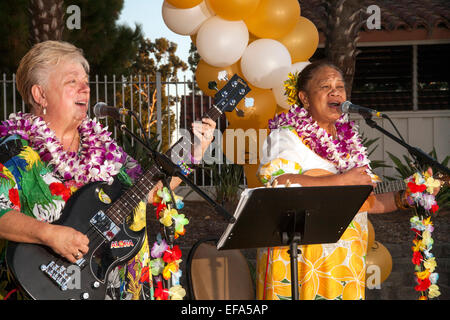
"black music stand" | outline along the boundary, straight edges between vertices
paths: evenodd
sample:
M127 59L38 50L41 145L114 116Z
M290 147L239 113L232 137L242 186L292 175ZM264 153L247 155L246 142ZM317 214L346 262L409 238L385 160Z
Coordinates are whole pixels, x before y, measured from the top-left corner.
M368 185L354 186L300 187L257 188L245 190L242 194L234 215L236 222L228 225L217 244L218 250L286 246L290 246L292 298L297 301L299 297L298 284L298 245L332 243L337 242L365 201L372 190L372 186Z

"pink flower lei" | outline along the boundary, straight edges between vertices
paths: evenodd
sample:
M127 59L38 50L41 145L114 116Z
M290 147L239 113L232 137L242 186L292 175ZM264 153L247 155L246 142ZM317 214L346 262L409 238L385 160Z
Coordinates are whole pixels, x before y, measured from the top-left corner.
M361 140L357 132L357 127L353 121L348 121L348 117L345 113L337 120L335 125L337 134L337 140L324 129L320 127L316 121L312 119L307 110L301 107L295 105L291 107L288 113L282 113L269 120L269 129L273 130L285 126L289 126L294 128L305 145L321 157L331 162L335 165L339 172L343 172L355 167L369 166L370 161L367 156L366 148L362 145Z
M54 131L50 129L45 121L40 117L31 114L18 112L20 113L10 115L9 119L3 122L0 126L0 136L16 134L28 141L33 148L38 152L42 160L46 162L53 167L53 171L66 180L70 180L74 179L76 182L85 183L97 181L106 181L112 184L113 176L117 174L122 166L124 155L119 147L110 136L111 132L104 128L95 120L86 117L78 128L80 136L80 147L79 152L65 152L62 145L55 135Z

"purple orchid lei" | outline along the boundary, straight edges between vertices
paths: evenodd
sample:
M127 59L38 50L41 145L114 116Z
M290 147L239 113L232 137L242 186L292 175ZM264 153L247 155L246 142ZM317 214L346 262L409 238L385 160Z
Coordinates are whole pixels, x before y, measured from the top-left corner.
M367 149L362 145L361 140L357 132L357 127L353 121L348 121L348 117L345 113L337 120L335 125L337 134L336 140L324 129L320 127L316 121L312 119L307 110L301 107L295 105L290 108L289 112L276 115L272 120L269 120L269 130L277 129L286 126L294 128L298 135L305 145L321 157L331 162L335 165L339 172L343 172L355 167L368 166L370 162L367 156Z
M8 120L2 122L0 126L0 137L15 134L28 141L33 148L38 152L42 160L49 163L53 168L53 171L58 174L66 180L74 179L76 182L85 183L97 181L105 181L112 184L113 178L120 170L126 157L123 151L110 136L111 132L107 131L107 128L103 128L99 122L86 117L78 128L80 136L80 148L79 152L65 152L62 145L55 135L54 131L50 129L45 121L40 117L27 113L19 113L11 114Z

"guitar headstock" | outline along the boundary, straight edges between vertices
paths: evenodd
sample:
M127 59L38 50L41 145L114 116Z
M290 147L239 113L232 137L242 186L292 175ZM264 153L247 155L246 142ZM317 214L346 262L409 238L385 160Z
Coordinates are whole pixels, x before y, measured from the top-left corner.
M235 74L222 89L221 89L215 94L213 104L222 112L230 112L234 110L239 102L244 98L251 89L245 81L244 79Z

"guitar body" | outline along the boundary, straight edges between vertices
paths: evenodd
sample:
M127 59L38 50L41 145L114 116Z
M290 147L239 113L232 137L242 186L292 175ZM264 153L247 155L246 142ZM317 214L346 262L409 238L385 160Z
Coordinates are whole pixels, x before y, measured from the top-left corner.
M105 212L109 204L104 203L105 193L113 202L122 192L122 185L117 180L110 186L102 182L97 182L86 185L78 190L67 202L60 219L53 224L71 227L89 236L89 252L74 264L56 254L48 247L41 245L10 242L7 248L6 259L7 265L13 276L30 298L42 300L71 299L104 299L106 291L106 282L109 272L116 266L134 257L141 247L145 238L145 228L137 232L130 230L125 220L119 226L107 219L100 221L99 217L105 217L98 212ZM103 233L109 229L116 234L111 238L105 237ZM126 208L130 211L134 208ZM42 270L44 265L46 270ZM67 281L63 280L67 276Z
M307 171L303 174L310 176L324 176L330 175L334 174L324 169L312 169ZM375 200L375 196L371 194L366 200L362 206L359 210L359 212L362 212L369 211L372 207Z

